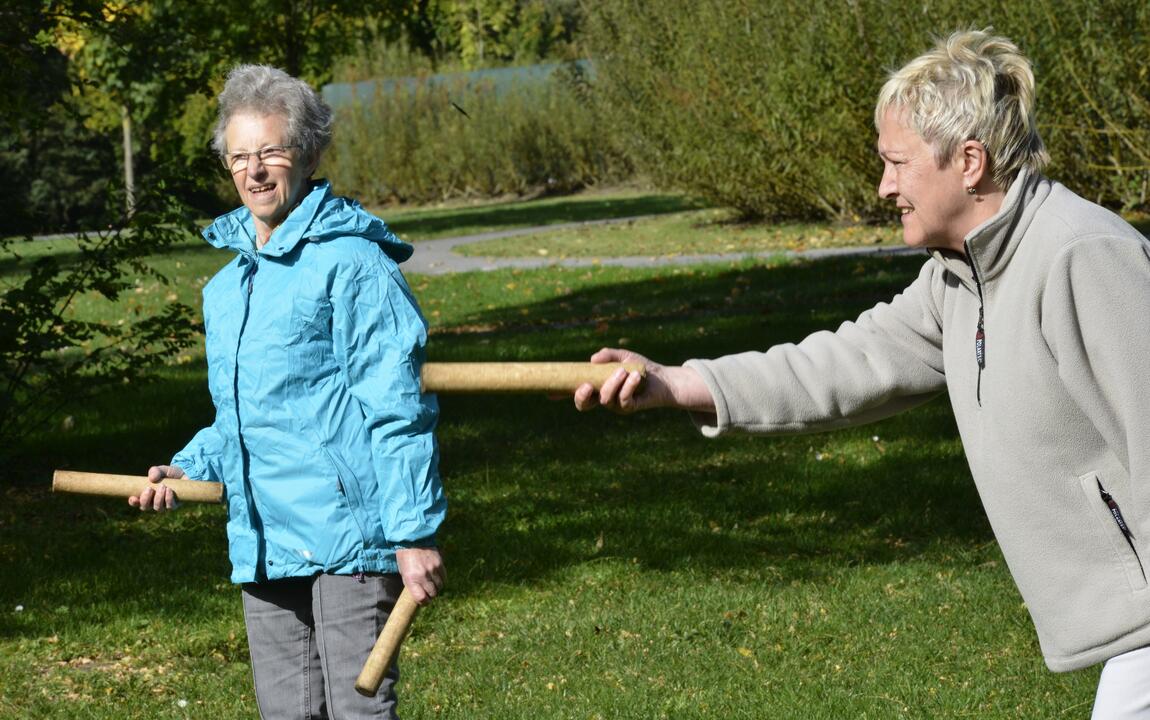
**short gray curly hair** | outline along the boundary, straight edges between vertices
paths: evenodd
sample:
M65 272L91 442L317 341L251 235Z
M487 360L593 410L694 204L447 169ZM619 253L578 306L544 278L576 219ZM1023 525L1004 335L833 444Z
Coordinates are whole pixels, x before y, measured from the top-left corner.
M333 131L333 115L331 109L307 83L271 66L263 65L240 64L229 72L224 88L218 97L218 119L213 133L212 148L222 158L227 151L225 135L228 122L236 112L250 112L261 115L278 115L285 118L287 127L285 142L300 146L302 159L306 163L317 162L321 154L331 142Z
M941 166L950 161L961 144L967 140L977 140L987 148L993 180L1002 188L1008 187L1022 167L1040 172L1049 159L1036 127L1034 108L1035 84L1030 62L1011 41L983 30L957 31L891 75L880 92L875 111L876 127L888 110L901 112L908 127L934 148L936 159Z

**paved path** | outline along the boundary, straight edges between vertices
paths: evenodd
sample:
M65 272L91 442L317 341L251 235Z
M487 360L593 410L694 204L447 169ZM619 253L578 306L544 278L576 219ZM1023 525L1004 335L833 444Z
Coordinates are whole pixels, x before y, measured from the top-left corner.
M651 267L718 263L785 256L815 259L848 255L887 255L921 253L919 249L903 247L857 247L818 249L803 251L770 251L747 253L726 253L683 255L606 257L597 258L581 257L506 257L464 256L454 252L455 247L501 238L551 232L595 225L631 222L642 219L641 217L622 218L579 222L492 232L413 243L415 248L414 256L402 265L405 273L440 274L474 271L489 271L506 268L581 267L602 266Z

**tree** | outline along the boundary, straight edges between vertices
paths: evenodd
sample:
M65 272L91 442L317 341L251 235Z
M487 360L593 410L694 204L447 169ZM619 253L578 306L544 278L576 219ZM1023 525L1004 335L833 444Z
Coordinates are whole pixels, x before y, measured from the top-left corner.
M61 409L80 402L108 386L145 379L166 358L191 344L195 325L190 307L170 302L155 313L112 319L82 318L73 314L77 298L96 294L113 304L132 285L127 278L128 271L159 277L144 261L147 254L168 245L187 230L184 208L158 184L139 196L135 212L100 232L79 234L77 259L66 263L53 256L42 257L31 263L22 262L11 240L0 241L0 255L25 276L23 281L0 294L0 456L12 452L22 437L44 426Z
M172 351L190 344L194 327L190 308L172 303L151 314L115 319L81 318L72 313L77 298L92 293L114 302L129 285L128 272L152 273L143 259L188 232L188 212L164 178L165 168L160 165L140 191L135 214L123 213L122 195L105 186L89 193L90 214L84 219L103 229L78 235L77 257L65 259L49 256L30 262L20 256L20 246L13 238L0 236L0 258L3 262L6 283L0 296L0 454L12 454L23 436L42 425L66 404L77 402L111 384L143 378ZM39 192L59 198L85 186L69 186L66 171L84 163L86 135L76 107L65 60L55 45L60 24L93 27L105 21L98 5L81 2L36 2L21 0L4 10L2 44L10 69L0 74L0 140L0 163L17 174L24 201L35 201ZM26 229L38 220L30 217Z
M430 9L435 17L440 43L458 54L465 67L480 67L495 62L534 62L549 55L555 48L573 41L580 17L578 3L568 0L441 0Z
M99 177L110 158L105 154L88 152L98 145L66 101L69 89L68 60L55 46L53 28L66 17L90 17L99 4L84 2L45 2L41 0L13 0L0 9L0 117L0 171L6 179L6 191L0 195L0 236L29 232L46 227L66 227L101 204L100 197L104 184Z

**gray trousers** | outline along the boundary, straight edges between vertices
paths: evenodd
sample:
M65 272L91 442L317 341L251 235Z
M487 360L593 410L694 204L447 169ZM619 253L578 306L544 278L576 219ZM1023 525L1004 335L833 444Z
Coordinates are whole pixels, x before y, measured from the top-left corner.
M392 720L397 718L394 686L399 674L395 666L390 670L375 698L362 697L353 686L403 586L399 574L355 576L321 574L310 578L294 578L243 585L243 602L257 702L263 720Z

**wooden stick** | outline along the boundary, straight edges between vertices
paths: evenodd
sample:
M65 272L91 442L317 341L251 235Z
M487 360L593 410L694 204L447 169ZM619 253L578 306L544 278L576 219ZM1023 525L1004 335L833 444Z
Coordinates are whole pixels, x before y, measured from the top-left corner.
M515 362L465 362L461 363L425 363L422 373L422 388L424 392L445 393L570 393L585 382L599 387L621 366L628 371L644 373L644 366L640 363Z
M401 645L411 626L420 607L411 596L405 586L402 591L385 624L355 683L355 689L359 694L373 698L377 693L384 677L396 659Z
M143 489L151 484L146 476L121 475L61 470L55 470L53 477L52 488L54 492L62 492L119 497L130 497L139 494ZM224 493L223 484L216 482L166 478L160 484L166 485L174 491L180 501L188 502L223 503Z

